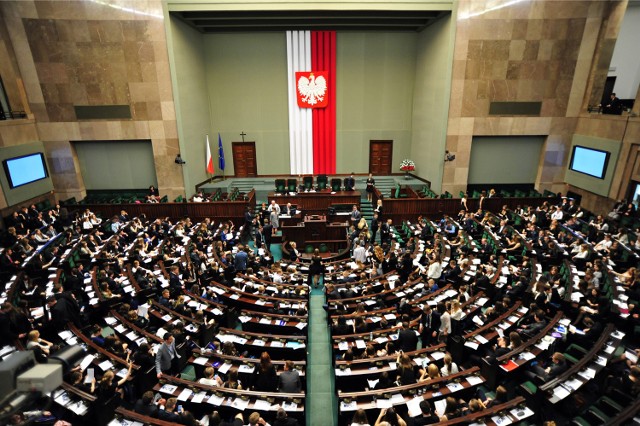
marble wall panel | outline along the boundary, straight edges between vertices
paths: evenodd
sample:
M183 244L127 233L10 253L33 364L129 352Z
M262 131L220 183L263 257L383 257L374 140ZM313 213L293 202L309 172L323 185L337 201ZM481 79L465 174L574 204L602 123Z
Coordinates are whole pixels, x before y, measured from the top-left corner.
M600 70L609 53L613 46L606 37L598 35L602 28L614 41L620 5L607 5L611 2L563 1L496 2L493 9L488 9L486 3L469 0L460 0L458 10L460 15L456 35L447 149L460 152L464 149L460 136L470 128L472 135L548 135L546 150L542 158L536 183L541 188L564 188L564 171L572 135L578 124L576 116L580 112L588 84L593 84L592 62L595 57ZM540 117L488 117L489 103L494 101L543 102ZM454 162L447 164L443 178L443 188L453 192L466 184L469 163L466 156L457 156ZM604 134L615 132L608 123L582 124L586 131ZM459 119L468 120L463 127Z
M79 174L79 166L69 141L79 140L132 139L153 139L154 153L158 164L172 163L177 151L177 131L161 0L134 1L126 0L111 0L107 2L65 1L25 1L1 2L0 11L11 16L6 26L13 40L21 41L28 49L19 49L17 56L34 116L38 122L38 138L47 143L66 144L70 149L56 151L51 156L56 165L53 178L56 190L63 194L81 194L84 189L82 179L72 176ZM77 121L73 105L129 105L132 113L131 121ZM157 172L160 190L171 188L169 195L184 193L181 170L169 169L165 172Z

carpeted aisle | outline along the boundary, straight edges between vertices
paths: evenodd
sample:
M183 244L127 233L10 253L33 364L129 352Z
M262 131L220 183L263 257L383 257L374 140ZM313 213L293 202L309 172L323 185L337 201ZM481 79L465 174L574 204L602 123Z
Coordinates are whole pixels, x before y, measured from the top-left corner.
M318 289L313 289L310 295L309 310L307 370L306 421L308 426L315 425L331 426L338 424L337 417L338 410L336 393L334 387L335 382L330 331L327 325L326 311L322 308L326 298L321 285Z
M307 355L306 381L307 385L306 394L306 425L338 426L338 401L334 386L335 382L331 337L327 322L326 312L323 308L325 297L322 283L318 289L312 289L309 298L309 314ZM282 249L281 244L272 244L271 251L275 261L279 261L282 257ZM249 244L253 248L253 241Z

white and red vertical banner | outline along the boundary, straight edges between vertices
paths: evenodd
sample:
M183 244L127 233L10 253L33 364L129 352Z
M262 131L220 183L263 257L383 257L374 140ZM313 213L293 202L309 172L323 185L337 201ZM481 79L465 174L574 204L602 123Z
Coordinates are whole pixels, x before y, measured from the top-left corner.
M289 91L288 95L289 105L290 160L291 174L335 174L336 160L336 31L286 31Z

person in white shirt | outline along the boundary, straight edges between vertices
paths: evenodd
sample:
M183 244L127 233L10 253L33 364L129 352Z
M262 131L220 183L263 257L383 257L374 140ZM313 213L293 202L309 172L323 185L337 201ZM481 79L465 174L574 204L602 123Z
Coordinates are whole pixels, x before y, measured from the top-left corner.
M442 272L442 268L439 256L435 256L432 262L429 266L427 273L427 277L431 279L438 280L441 276Z
M84 217L82 221L82 228L84 231L88 231L94 228L90 220L90 217L86 216L88 217Z
M556 211L552 213L551 218L552 220L556 220L560 221L563 219L564 213L561 207L559 205L557 208L556 206Z
M94 214L91 214L90 219L91 224L95 226L99 226L101 224L102 220L103 219L97 218L98 217Z
M213 367L207 367L204 372L205 375L206 376L198 380L198 383L203 384L210 386L222 386L223 382L219 376L215 375L215 371Z
M441 316L440 315L441 324L439 330L438 340L441 342L446 342L448 337L452 330L451 325L451 318L447 308L444 303L438 303L437 309Z
M204 200L204 198L202 192L198 192L197 194L193 196L192 201L195 202L203 202Z
M367 259L367 252L364 245L364 241L360 241L359 245L354 249L353 256L355 261L358 262L362 263L366 263Z
M588 244L582 243L584 244L576 245L572 251L572 253L577 253L571 258L576 259L586 259L589 255L589 253Z
M453 362L451 354L447 352L444 357L443 361L444 365L440 370L442 376L446 376L458 373L459 371L457 364Z
M599 251L607 251L611 246L613 242L610 234L604 234L604 239L599 242L595 245L594 250Z

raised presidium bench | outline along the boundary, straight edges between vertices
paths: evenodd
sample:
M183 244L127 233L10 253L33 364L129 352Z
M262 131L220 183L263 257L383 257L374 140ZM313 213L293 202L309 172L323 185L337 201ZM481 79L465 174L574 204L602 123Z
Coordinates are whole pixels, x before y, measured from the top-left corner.
M274 199L281 208L288 203L297 205L300 210L306 214L326 214L329 208L333 205L348 205L350 212L353 205L360 205L360 199L361 195L360 191L341 191L333 192L329 189L312 192L296 192L278 193L272 192L268 194L268 200L270 204Z

